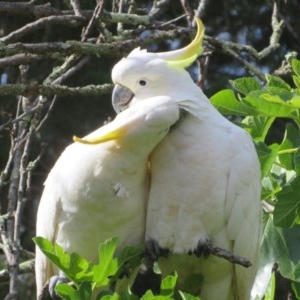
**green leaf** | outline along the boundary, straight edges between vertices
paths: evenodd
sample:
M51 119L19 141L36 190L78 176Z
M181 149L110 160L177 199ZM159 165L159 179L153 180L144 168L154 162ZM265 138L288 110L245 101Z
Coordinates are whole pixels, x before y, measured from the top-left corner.
M261 88L259 84L254 78L250 77L242 77L244 78L239 78L235 80L231 80L229 81L232 86L239 92L244 95L246 95L253 91L258 90L262 89Z
M275 87L280 88L285 90L290 91L291 89L290 85L284 81L284 80L279 77L268 74L267 73L266 78L268 83L267 87Z
M300 283L298 282L293 282L292 284L292 288L295 294L296 298L296 299L300 299Z
M295 85L296 85L297 88L300 88L300 77L298 77L294 75L292 77Z
M118 271L116 275L116 277L118 277L123 274L128 272L128 270L131 270L139 266L144 255L144 251L142 248L134 247L126 247L121 250L121 251L117 257L118 265Z
M93 266L94 275L93 278L94 284L93 288L107 285L110 281L109 277L115 275L118 270L118 262L116 258L114 258L114 253L115 253L118 242L118 238L117 237L113 237L100 244L99 249L99 264Z
M298 109L300 109L300 97L299 95L295 95L295 93L293 96L288 103L289 103L289 105Z
M121 292L120 293L120 299L125 300L139 300L139 297L133 294L132 293L129 287L127 288L123 288Z
M166 296L158 295L154 295L151 290L149 290L142 296L141 300L170 300L170 297Z
M210 98L211 102L216 108L219 112L225 115L228 115L243 116L251 115L256 112L250 107L246 105L239 101L238 100L232 90L226 89L217 93Z
M189 294L181 291L179 291L179 293L181 297L182 300L200 300L200 298Z
M262 186L261 199L273 199L276 195L281 189L281 186L275 178L274 179L271 173L269 176L265 176L262 180Z
M276 283L275 280L275 274L276 273L272 272L271 278L264 297L264 300L274 300L275 292Z
M294 156L297 150L297 149L300 145L300 136L299 131L296 127L291 124L287 124L283 140L279 148L279 160L282 165L288 170L293 170L294 168Z
M293 159L294 167L294 171L296 172L297 176L300 176L300 148L298 148L294 155Z
M154 299L155 296L154 295L152 291L150 290L149 290L142 296L141 300L147 300Z
M169 297L173 296L174 292L174 291L178 277L177 273L173 275L170 275L166 277L162 280L160 288L161 288L161 295L165 296L169 296Z
M102 297L101 296L101 300L119 300L120 298L118 294L116 293L115 293L111 295L106 295Z
M69 300L90 300L92 295L92 292L91 283L87 282L84 282L80 284L78 289L75 289L69 285L65 283L60 284L55 287L55 291L64 299Z
M299 281L300 279L299 265L300 253L299 249L300 245L300 226L297 225L292 228L282 228L274 226L273 219L269 217L266 224L263 236L263 240L262 244L260 265L258 275L262 272L264 276L258 276L259 284L263 285L264 281L269 282L268 275L262 271L269 269L269 274L271 271L273 263L277 263L281 274L285 277L292 280Z
M269 92L269 94L272 96L276 96L278 97L285 102L292 100L295 95L294 93L289 90L277 87L270 86L265 89Z
M274 215L274 225L282 227L289 227L293 226L299 217L300 207L300 188L299 190L300 182L300 177L296 177L296 178L282 188L282 189L277 195L277 202L275 206Z
M263 179L270 171L275 161L278 154L279 146L278 144L274 144L270 146L268 146L262 142L257 142L255 143L256 151L257 151L261 167L261 175Z
M107 296L111 296L115 293L113 291L104 289L105 290L100 289L100 292L97 294L96 299L97 300L103 299L103 297Z
M77 294L75 289L69 285L65 283L61 283L55 287L55 290L58 294L60 296L64 299L69 300L80 300L80 299Z
M247 95L242 101L249 105L259 113L265 116L274 117L278 118L279 117L289 117L293 111L297 110L297 108L283 100L277 95L272 95L266 92L262 91L255 91Z
M263 233L262 240L261 254L259 262L259 266L255 280L252 290L253 295L255 295L255 299L262 299L266 291L270 281L272 274L273 266L276 261L276 256L274 252L273 245L271 244L273 241L272 231L274 227L272 217L269 216L266 220Z
M57 244L53 245L51 242L44 238L40 237L35 237L33 240L39 247L46 257L55 265L61 270L62 270L67 277L76 284L83 280L90 281L92 280L92 274L91 263L90 263L76 253L69 254L61 247Z
M242 122L244 124L248 127L244 128L249 132L254 140L257 141L263 142L271 126L275 119L274 117L256 116L249 116L245 118L244 118Z
M300 61L294 58L294 59L291 60L291 66L295 74L299 77L300 77Z

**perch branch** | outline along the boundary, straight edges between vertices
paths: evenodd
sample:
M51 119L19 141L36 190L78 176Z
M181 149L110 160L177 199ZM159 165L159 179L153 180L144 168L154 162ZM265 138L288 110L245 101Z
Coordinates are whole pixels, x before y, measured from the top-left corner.
M212 246L211 246L210 250L210 254L227 260L232 263L241 265L242 266L246 268L250 267L252 265L250 261L243 257L236 255L229 251L218 247Z

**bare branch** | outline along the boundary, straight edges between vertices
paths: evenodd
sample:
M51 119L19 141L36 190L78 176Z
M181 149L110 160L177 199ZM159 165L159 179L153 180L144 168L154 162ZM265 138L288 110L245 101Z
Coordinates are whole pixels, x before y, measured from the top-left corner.
M0 2L0 15L8 15L12 16L15 15L19 15L33 17L39 18L51 15L54 15L61 14L60 10L52 7L49 3L44 5L35 5L31 3L27 2Z
M45 26L58 25L77 26L81 24L84 20L84 18L79 16L69 15L65 15L63 16L52 16L41 18L34 22L26 24L26 25L13 32L12 32L6 36L1 38L0 41L1 41L6 44L11 43L21 38L25 35L33 32Z
M22 95L26 96L33 95L37 96L38 95L42 95L47 97L55 95L64 96L72 96L76 95L85 96L102 95L111 93L112 89L112 84L94 85L89 85L82 87L70 87L62 85L50 85L28 84L9 84L0 86L0 95L6 95L4 96L13 95Z
M77 41L56 42L48 43L38 43L34 44L18 43L8 45L0 44L0 56L11 55L22 53L35 54L58 53L68 55L75 53L80 54L113 57L119 57L127 53L137 46L146 46L154 42L155 42L167 39L174 39L180 37L191 36L192 32L185 28L178 29L167 31L156 31L150 37L142 38L128 39L128 37L124 37L125 40L116 42L96 44L88 43L84 43Z
M16 54L16 55L4 57L5 58L0 58L0 68L3 68L8 66L12 66L16 65L17 66L23 64L27 64L32 62L37 61L48 59L50 58L45 55L27 54Z
M89 34L90 34L91 30L94 26L97 19L99 18L103 11L103 6L104 2L103 0L98 2L96 6L92 17L91 18L88 25L84 31L82 35L81 41L84 42L86 41Z
M66 80L68 78L79 70L89 61L90 57L87 56L83 58L74 66L69 68L69 69L62 73L62 75L56 78L51 84L60 84Z
M207 6L209 2L209 0L199 0L198 8L197 9L195 15L201 18L204 14L205 9Z
M35 261L34 259L30 259L30 260L22 262L19 265L19 274L33 273L34 271L34 265ZM1 284L5 283L9 281L9 273L8 269L4 269L0 271L0 280Z
M182 6L186 15L187 15L187 18L189 26L193 25L192 24L194 14L193 11L190 6L187 0L180 0Z

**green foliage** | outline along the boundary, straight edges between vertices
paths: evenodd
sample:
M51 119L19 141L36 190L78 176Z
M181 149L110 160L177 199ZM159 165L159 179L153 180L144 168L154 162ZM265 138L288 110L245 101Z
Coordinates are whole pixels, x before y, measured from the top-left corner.
M268 286L268 287L264 296L264 300L273 300L275 295L275 275L273 272Z
M49 260L63 272L67 278L71 280L76 285L74 287L66 283L58 284L55 288L56 292L64 299L69 300L90 300L95 289L101 287L101 291L97 295L97 299L106 300L138 300L138 297L132 294L128 286L124 286L120 291L114 292L112 282L115 286L118 276L124 272L124 268L134 269L140 265L142 257L142 250L132 247L126 247L118 256L114 256L119 239L115 237L107 240L100 244L99 249L99 263L95 264L88 262L76 252L70 254L65 251L57 244L54 245L46 239L41 237L35 237L33 240ZM141 300L167 300L173 299L175 294L178 275L174 274L168 276L162 280L160 287L160 294L155 296L150 289L142 296ZM185 293L179 292L180 299L185 300L195 300L200 298Z
M57 244L54 245L49 241L41 237L35 237L34 241L48 259L62 271L68 279L75 284L75 288L65 283L59 284L56 288L57 293L64 299L73 300L89 300L94 290L99 287L105 287L100 293L102 299L119 299L119 296L109 289L110 285L113 285L118 278L114 275L124 273L125 268L134 268L140 265L142 252L141 249L131 247L127 247L120 253L118 257L115 257L115 253L118 242L118 238L115 237L107 240L100 244L98 252L99 256L99 262L96 264L89 262L75 252L70 254L65 251ZM126 299L134 300L133 296L129 297L130 293L127 293Z
M269 285L264 299L274 299L275 276L270 277L273 264L277 262L281 275L295 282L293 286L295 293L299 296L300 270L300 256L299 252L300 244L300 135L300 61L293 59L290 64L294 72L292 78L294 87L280 78L272 75L266 75L267 84L263 87L253 78L248 77L235 80L230 82L236 93L228 89L219 92L212 97L211 101L222 114L243 117L239 124L252 135L261 164L262 184L262 196L264 211L264 229L260 272L269 272L264 276L260 276L260 280L265 280L264 286ZM285 125L285 131L282 140L278 142L278 137L274 138L276 126L279 122ZM257 295L261 294L258 288Z

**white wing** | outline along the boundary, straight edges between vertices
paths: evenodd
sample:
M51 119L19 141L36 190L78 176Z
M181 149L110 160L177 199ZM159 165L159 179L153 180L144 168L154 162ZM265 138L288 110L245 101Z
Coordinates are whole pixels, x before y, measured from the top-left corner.
M260 200L261 189L260 172L260 168L257 156L252 141L246 134L241 133L238 141L240 145L239 150L232 159L228 182L225 212L225 217L227 220L227 231L229 239L233 241L233 253L244 257L251 261L252 266L248 269L235 265L235 276L237 279L237 292L240 299L250 299L249 293L251 289L257 271L261 236L262 212Z
M53 242L55 242L55 239L57 231L57 221L61 212L61 207L59 198L56 193L57 187L55 183L50 176L49 176L45 185L45 188L41 198L38 210L36 228L36 235L44 237ZM35 269L37 290L37 295L41 294L43 286L49 278L57 273L53 266L39 249L40 248L36 247Z

